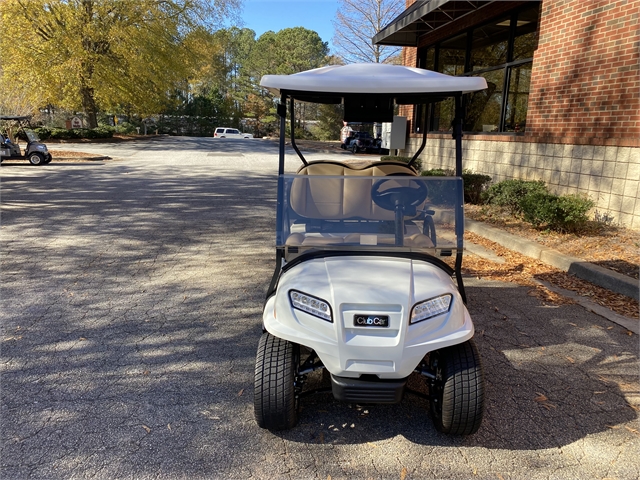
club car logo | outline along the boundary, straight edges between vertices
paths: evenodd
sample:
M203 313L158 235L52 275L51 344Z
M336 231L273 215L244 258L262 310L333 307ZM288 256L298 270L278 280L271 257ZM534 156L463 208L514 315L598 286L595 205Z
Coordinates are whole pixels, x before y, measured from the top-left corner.
M389 327L389 317L385 315L373 315L356 314L354 317L354 325L362 327Z

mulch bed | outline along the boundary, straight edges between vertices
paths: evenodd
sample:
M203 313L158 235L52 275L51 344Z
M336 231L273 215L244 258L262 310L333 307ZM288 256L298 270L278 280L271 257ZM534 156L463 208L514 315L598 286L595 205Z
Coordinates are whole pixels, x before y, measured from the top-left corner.
M584 297L619 314L629 318L639 319L639 304L636 300L620 294L615 293L552 267L544 263L508 249L471 232L465 232L465 238L474 243L491 250L504 259L505 263L498 263L472 255L466 256L463 262L463 273L473 275L481 278L512 282L531 288L530 294L549 304L568 304L575 303L570 299L556 294L534 280L545 281L563 289L573 291Z
M471 205L465 205L465 214L468 218L488 223L511 233L538 243L565 254L577 257L638 280L640 269L640 232L624 228L592 222L585 233L580 235L537 230L532 226L497 209L485 206Z

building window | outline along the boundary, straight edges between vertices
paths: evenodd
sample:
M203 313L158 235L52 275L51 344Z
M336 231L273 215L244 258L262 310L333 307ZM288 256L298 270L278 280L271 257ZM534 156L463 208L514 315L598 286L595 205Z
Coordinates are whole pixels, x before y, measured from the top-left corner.
M537 1L534 5L515 10L508 15L458 34L421 50L418 66L450 75L461 76L481 76L485 78L488 86L487 90L464 96L463 105L465 116L462 128L468 132L521 132L525 129L533 55L537 45L538 20L540 5ZM429 122L429 131L450 132L454 114L453 100L449 99L434 105ZM421 111L416 110L415 132L422 132Z

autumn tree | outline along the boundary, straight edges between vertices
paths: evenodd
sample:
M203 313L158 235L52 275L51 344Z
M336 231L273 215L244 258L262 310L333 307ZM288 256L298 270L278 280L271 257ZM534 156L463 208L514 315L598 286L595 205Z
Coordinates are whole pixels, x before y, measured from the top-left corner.
M3 72L0 82L3 91L22 91L40 105L52 104L65 108L84 111L91 127L97 126L98 109L115 109L124 104L141 113L155 113L164 105L168 92L190 77L200 61L197 51L190 49L188 38L198 27L215 28L238 6L240 0L123 0L117 2L94 0L4 0L1 11L3 34L0 38L0 49L3 53Z
M336 18L333 22L334 28L333 42L336 52L340 56L348 63L395 63L400 51L399 47L375 45L372 44L372 38L400 14L404 11L405 2L394 0L340 0Z

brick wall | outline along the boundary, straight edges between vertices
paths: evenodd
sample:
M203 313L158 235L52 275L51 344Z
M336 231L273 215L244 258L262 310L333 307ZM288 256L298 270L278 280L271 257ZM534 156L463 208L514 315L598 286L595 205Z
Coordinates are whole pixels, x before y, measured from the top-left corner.
M534 56L526 134L533 141L583 144L640 146L640 0L544 0L541 9L539 46Z

